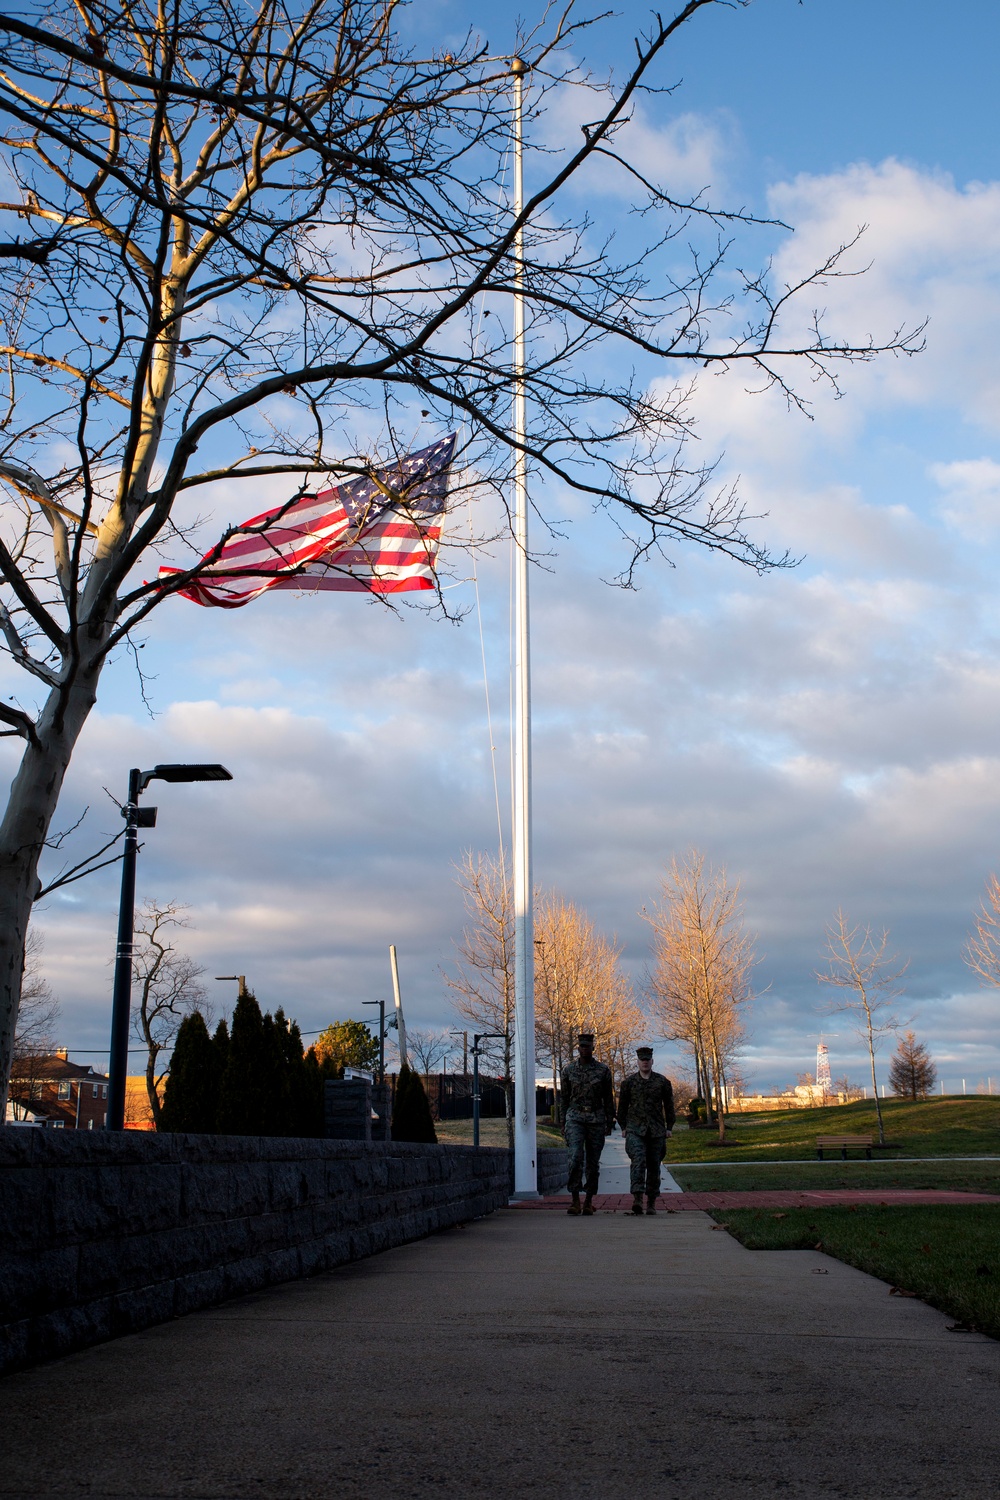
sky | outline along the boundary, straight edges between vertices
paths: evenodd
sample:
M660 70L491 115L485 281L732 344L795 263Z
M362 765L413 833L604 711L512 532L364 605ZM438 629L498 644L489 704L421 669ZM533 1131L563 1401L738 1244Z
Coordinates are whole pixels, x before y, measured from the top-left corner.
M845 369L840 396L800 375L809 415L749 389L745 373L700 371L692 398L696 451L760 513L753 535L799 563L761 578L731 560L679 546L643 567L631 592L609 584L624 556L612 525L565 494L535 495L551 533L536 521L533 605L535 873L618 937L640 995L649 958L648 908L670 859L696 847L740 881L760 960L744 1071L755 1088L787 1087L814 1064L819 1035L827 1037L833 1072L865 1082L860 1046L845 1017L826 1014L816 976L833 913L891 932L891 948L908 966L898 1012L929 1045L948 1091L1000 1081L997 992L981 988L961 954L988 873L1000 867L1000 621L994 595L1000 548L1000 111L1000 9L986 1L757 0L696 18L658 72L673 93L643 98L622 143L664 182L793 226L738 237L733 264L772 263L778 281L807 271L865 226L848 264L858 274L825 287L823 309L832 332L879 339L928 320L924 353ZM67 848L114 833L130 765L219 759L234 773L229 785L153 787L160 818L140 854L139 896L187 903L192 926L185 937L221 1013L235 997L214 975L244 973L265 1007L281 1004L309 1033L390 992L387 947L396 943L409 1024L439 1031L457 1025L445 980L464 921L455 868L466 850L493 852L508 821L509 553L502 545L476 557L478 592L465 556L448 602L466 614L459 625L409 610L397 617L354 596L272 596L231 614L172 600L151 617L141 654L152 713L144 708L130 658L113 663L71 769L58 826L91 809ZM38 912L46 973L61 1003L60 1041L99 1066L108 1031L118 885L114 870L54 894ZM414 40L455 41L480 17L464 0L426 0L405 18ZM598 171L566 192L566 212L588 208L597 231L627 218L621 182ZM645 9L632 5L579 44L596 67L625 58ZM535 128L561 146L575 127L575 100L556 96ZM529 8L496 5L490 44L511 49ZM15 748L2 742L0 768L13 769ZM659 1062L675 1069L676 1048L661 1044Z

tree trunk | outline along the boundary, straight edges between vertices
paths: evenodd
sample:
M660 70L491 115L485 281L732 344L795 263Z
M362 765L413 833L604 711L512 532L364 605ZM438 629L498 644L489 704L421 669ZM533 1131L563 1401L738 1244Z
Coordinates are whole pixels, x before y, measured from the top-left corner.
M66 770L81 731L96 700L102 658L97 653L89 663L77 663L68 685L52 689L38 720L34 741L27 744L12 786L6 812L0 827L0 1097L6 1100L13 1059L13 1042L19 1009L28 922L39 887L37 869L62 787Z
M153 1119L154 1130L159 1131L161 1122L161 1104L156 1086L155 1067L157 1054L151 1048L148 1054L145 1075L146 1088L149 1104Z
M871 1027L869 1022L868 1035L868 1042L876 1112L878 1125L879 1145L885 1145L885 1137L883 1120L878 1093L875 1056Z
M716 1077L716 1095L718 1126L718 1138L721 1143L725 1141L726 1124L725 1119L725 1077L723 1068L716 1057L715 1063Z
M715 1107L715 1121L718 1131L718 1138L720 1142L725 1142L725 1115L722 1096L722 1079L721 1068L717 1054L713 1051L711 1064L712 1072L711 1084Z

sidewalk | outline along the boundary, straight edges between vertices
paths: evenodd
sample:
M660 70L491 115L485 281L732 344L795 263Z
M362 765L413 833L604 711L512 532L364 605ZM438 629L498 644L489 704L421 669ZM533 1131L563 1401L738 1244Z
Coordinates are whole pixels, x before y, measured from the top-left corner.
M122 1339L0 1382L4 1434L0 1495L39 1500L248 1500L385 1500L543 1497L679 1500L721 1492L753 1500L958 1499L995 1494L1000 1465L1000 1345L979 1335L947 1332L948 1318L915 1300L890 1298L886 1285L817 1252L749 1252L696 1211L638 1219L617 1212L583 1219L511 1208L463 1228Z

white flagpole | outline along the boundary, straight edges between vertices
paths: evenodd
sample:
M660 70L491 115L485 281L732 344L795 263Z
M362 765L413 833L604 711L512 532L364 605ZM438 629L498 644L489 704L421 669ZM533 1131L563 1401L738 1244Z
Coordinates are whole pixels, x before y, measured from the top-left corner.
M523 257L523 232L518 228L515 242L514 293L513 407L514 465L515 629L514 824L513 829L514 911L515 1090L514 1148L514 1198L537 1198L535 1091L534 962L531 838L531 758L528 569L528 506L526 461L523 448L525 436ZM523 79L529 68L521 58L513 58L510 68L514 78L514 213L519 217L523 206L522 157L522 123Z
M395 945L389 945L389 952L394 998L395 1016L397 1027L397 1040L401 1066L408 1065L408 1053L405 1023L403 1013L399 980L396 950Z

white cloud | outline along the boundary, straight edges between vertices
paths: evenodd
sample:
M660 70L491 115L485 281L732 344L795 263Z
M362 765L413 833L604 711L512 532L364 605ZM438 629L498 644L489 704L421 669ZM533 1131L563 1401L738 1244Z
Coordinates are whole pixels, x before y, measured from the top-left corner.
M943 518L964 536L974 541L993 540L1000 528L1000 463L990 458L931 464L930 474L945 492L940 507Z
M698 199L706 206L720 207L728 190L726 166L737 146L739 131L733 117L721 111L710 115L682 112L662 125L655 124L640 101L634 107L630 119L618 129L608 147L647 181L679 201ZM579 88L561 89L544 117L544 137L547 149L578 150L583 143L582 127L600 118L606 103L606 95ZM595 193L630 204L643 201L643 189L633 174L606 155L596 155L571 185L573 194L591 196Z

